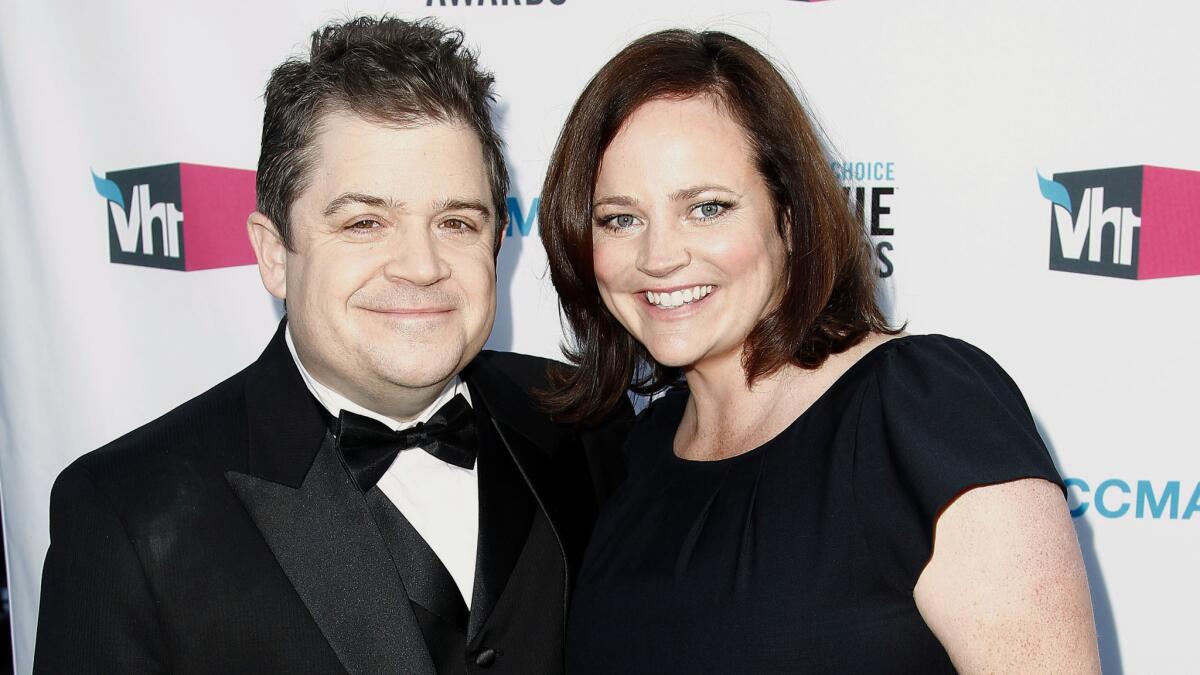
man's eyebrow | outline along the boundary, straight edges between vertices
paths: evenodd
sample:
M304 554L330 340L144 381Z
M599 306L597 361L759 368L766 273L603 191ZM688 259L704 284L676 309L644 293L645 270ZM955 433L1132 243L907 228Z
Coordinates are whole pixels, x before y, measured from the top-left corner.
M332 215L352 204L360 204L380 209L397 208L403 208L403 203L368 194L352 192L348 192L340 195L331 201L324 209L323 215L327 217Z
M480 200L472 198L462 198L450 197L442 200L435 205L434 212L439 213L454 210L472 210L478 212L486 220L491 221L493 216L491 208L484 202Z
M628 207L634 207L638 205L638 200L634 197L623 195L611 195L594 200L593 205L593 209L600 206L608 205Z
M681 201L693 199L706 192L725 192L735 194L740 194L733 190L727 187L715 184L701 185L685 188L671 193L670 198L673 201Z

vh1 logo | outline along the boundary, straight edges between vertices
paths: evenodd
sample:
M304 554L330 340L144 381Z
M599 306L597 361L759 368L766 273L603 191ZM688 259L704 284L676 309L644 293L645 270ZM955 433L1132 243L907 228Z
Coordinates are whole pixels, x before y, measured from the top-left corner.
M255 171L181 163L170 164L108 172L104 179L93 174L95 189L106 199L111 262L185 271L189 271L254 264L255 258L246 232L245 219L256 208Z
M1050 245L1049 269L1054 270L1132 279L1144 279L1200 275L1200 172L1140 165L1134 166L1054 174L1052 181L1037 175L1042 195L1051 202Z

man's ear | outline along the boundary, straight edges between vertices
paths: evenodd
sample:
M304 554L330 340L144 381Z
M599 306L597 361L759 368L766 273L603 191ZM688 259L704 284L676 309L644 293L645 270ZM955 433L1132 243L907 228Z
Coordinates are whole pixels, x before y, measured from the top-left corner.
M247 227L250 241L256 255L260 275L265 287L272 295L281 300L286 300L286 266L288 249L275 224L263 213L256 211L248 216Z

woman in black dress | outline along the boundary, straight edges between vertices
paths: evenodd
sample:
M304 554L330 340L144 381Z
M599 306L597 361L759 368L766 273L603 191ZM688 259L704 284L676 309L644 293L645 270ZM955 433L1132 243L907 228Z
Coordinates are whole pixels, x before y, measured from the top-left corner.
M579 368L561 373L546 402L563 417L586 423L610 410L629 387L644 394L670 387L641 414L628 440L629 476L602 513L577 578L568 628L568 666L571 673L782 673L1097 672L1098 656L1086 578L1059 477L1016 386L990 357L967 343L941 336L902 335L888 326L875 301L875 271L866 235L851 213L807 113L778 71L762 55L736 38L717 32L664 31L636 40L601 69L578 100L559 139L543 191L541 227L554 282L575 340L567 355Z

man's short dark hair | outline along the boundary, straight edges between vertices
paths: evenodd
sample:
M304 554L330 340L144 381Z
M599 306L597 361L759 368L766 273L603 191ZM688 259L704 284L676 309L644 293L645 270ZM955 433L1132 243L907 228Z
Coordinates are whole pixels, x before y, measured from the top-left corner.
M476 54L463 46L462 31L448 29L432 19L409 21L387 16L378 19L366 16L328 25L314 32L308 58L291 58L273 71L265 91L265 109L257 179L257 208L275 224L287 248L293 248L289 215L292 204L308 185L314 157L313 141L323 116L334 111L349 111L369 121L406 128L430 122L463 124L477 132L489 176L496 217L496 250L507 221L506 199L509 179L502 152L502 144L491 119L493 76L480 69Z

